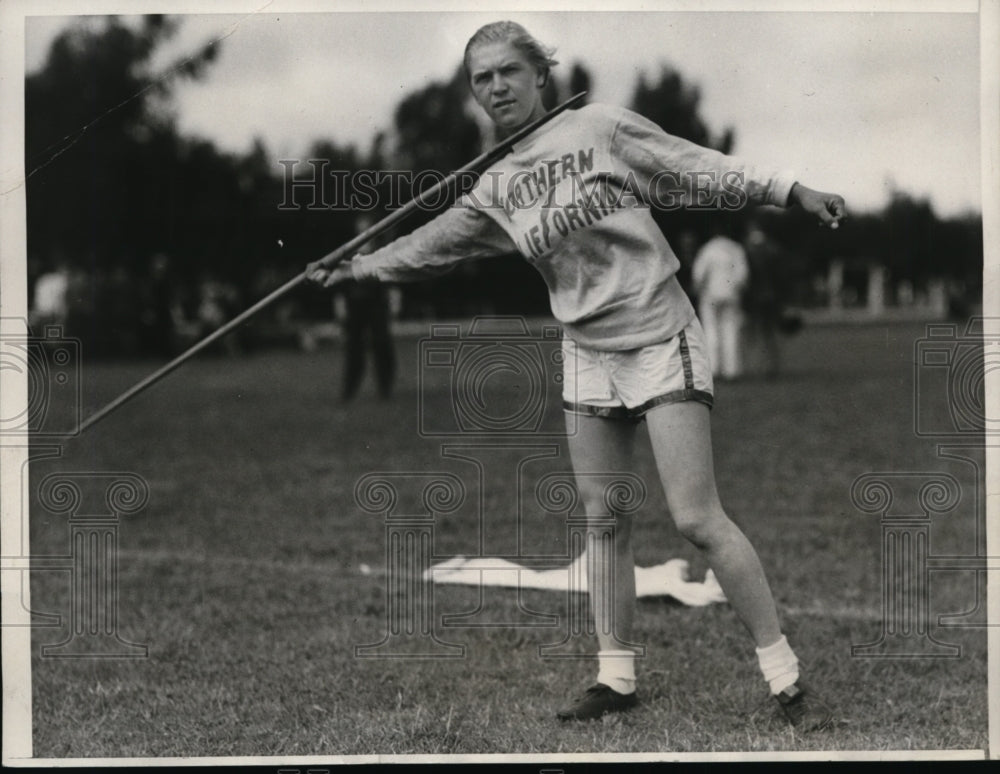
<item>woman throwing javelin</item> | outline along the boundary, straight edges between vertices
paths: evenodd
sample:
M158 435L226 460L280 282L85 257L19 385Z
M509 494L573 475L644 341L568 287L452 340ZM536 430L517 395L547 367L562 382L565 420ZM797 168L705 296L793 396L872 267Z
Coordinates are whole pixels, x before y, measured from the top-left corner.
M575 425L567 441L586 515L597 522L608 517L602 485L585 475L589 471L628 471L631 467L637 420L645 419L666 501L679 531L704 553L726 596L752 636L763 676L787 719L801 730L819 729L830 722L830 708L800 680L797 658L781 631L776 607L757 553L740 529L726 516L716 491L710 433L713 383L700 324L676 278L679 262L650 214L649 204L676 206L694 202L735 209L747 203L799 206L833 229L846 212L843 198L804 187L788 174L764 170L664 133L659 127L627 109L592 105L563 113L514 146L512 152L485 172L473 190L435 220L381 249L329 270L310 263L306 275L326 287L351 278L408 281L445 271L459 261L519 251L541 273L549 289L552 312L564 329L564 407ZM631 517L618 514L611 546L596 545L588 564L588 584L599 644L597 682L556 714L562 720L595 718L637 705L633 629L635 596ZM551 53L518 24L500 21L480 28L467 43L464 62L474 97L502 134L509 134L545 114L541 95L554 62Z

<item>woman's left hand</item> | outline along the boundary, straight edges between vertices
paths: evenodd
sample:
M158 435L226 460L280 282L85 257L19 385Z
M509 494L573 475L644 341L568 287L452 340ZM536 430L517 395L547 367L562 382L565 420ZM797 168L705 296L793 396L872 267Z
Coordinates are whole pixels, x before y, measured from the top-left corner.
M842 196L836 194L817 191L809 188L799 183L794 183L789 196L789 202L796 203L806 211L817 216L821 225L825 225L833 229L838 228L840 220L846 217L846 205Z

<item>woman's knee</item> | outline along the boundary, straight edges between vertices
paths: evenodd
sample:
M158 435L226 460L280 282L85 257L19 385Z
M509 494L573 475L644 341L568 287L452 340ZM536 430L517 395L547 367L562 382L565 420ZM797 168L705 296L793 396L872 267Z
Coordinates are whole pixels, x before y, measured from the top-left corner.
M631 538L633 520L631 515L623 514L616 514L608 509L604 503L601 502L586 508L586 529L592 539L602 539L606 536L619 542L627 541Z
M603 521L614 517L612 505L608 500L605 486L599 478L582 477L576 482L581 504L588 520Z
M697 547L702 548L710 547L717 540L723 536L732 523L721 507L706 507L702 508L689 508L674 514L675 524L680 534Z

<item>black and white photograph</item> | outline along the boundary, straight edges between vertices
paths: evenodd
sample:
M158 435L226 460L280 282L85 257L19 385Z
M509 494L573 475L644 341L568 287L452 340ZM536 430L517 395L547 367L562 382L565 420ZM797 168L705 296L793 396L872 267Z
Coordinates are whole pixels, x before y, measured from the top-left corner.
M412 4L290 0L15 2L0 3L0 475L2 482L3 761L5 766L254 766L294 773L370 764L509 764L552 773L605 765L762 761L979 761L1000 757L998 527L989 505L997 458L1000 228L1000 2L732 2Z

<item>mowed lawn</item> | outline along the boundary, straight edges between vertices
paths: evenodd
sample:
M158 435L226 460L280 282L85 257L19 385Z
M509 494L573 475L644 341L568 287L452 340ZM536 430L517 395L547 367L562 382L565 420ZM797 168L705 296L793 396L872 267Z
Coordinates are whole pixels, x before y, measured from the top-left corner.
M359 507L354 488L367 473L395 475L402 493L396 514L420 516L419 483L449 473L465 485L465 501L434 519L434 560L479 553L482 522L485 553L521 552L557 564L568 549L566 514L546 512L535 491L545 476L570 468L556 412L537 437L421 438L418 411L445 417L452 400L447 378L437 373L418 390L419 341L400 339L398 391L392 402L379 402L371 383L351 406L339 404L340 349L199 357L68 445L60 458L36 461L32 469L32 553L38 557L69 552L68 517L46 511L33 495L49 473L129 472L148 482L149 500L141 512L121 519L118 552L118 632L123 640L149 645L147 659L42 659L40 647L66 639L71 613L70 574L54 568L31 575L32 609L63 616L63 627L37 627L33 637L34 754L39 757L260 756L408 754L678 753L728 751L984 749L987 744L986 639L973 570L936 568L929 576L930 637L958 648L953 658L923 658L929 641L912 632L896 658L856 658L850 648L878 640L883 629L883 548L880 515L860 511L850 497L854 480L870 473L948 474L960 486L958 506L930 522L930 554L974 556L981 482L974 464L938 454L936 441L914 433L914 344L925 332L922 324L812 326L785 342L785 373L777 380L750 379L718 385L713 425L718 483L724 503L755 544L769 575L787 632L810 682L836 706L836 725L816 735L798 735L777 718L755 663L752 642L729 606L687 607L667 598L640 601L636 628L647 653L638 665L642 706L630 714L588 723L560 724L553 711L595 678L594 640L573 635L559 652L576 658L541 658L538 647L567 639L572 601L555 592L435 587L431 605L418 608L447 650L419 633L398 639L401 649L444 652L457 658L356 658L355 647L385 640L391 612L409 600L386 590L386 519ZM640 566L686 558L697 581L706 565L673 529L648 457L634 471L648 488L634 534ZM84 363L84 413L92 412L160 364ZM896 476L898 513L919 512L913 480ZM938 616L964 614L969 627L939 626ZM920 396L946 414L946 396L922 390ZM976 436L964 436L966 457L981 459ZM463 614L476 625L443 625L441 616ZM442 445L468 445L463 454L485 462L458 459Z

